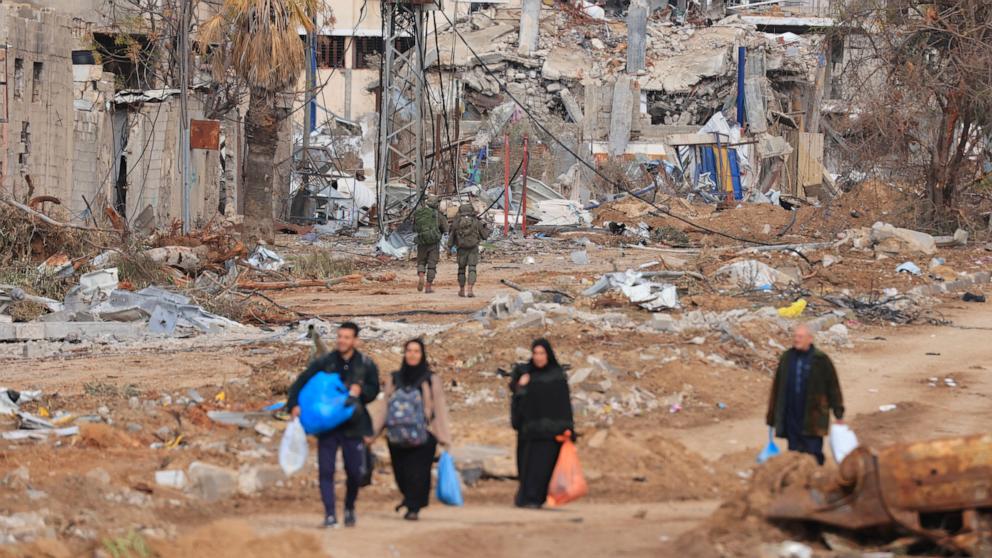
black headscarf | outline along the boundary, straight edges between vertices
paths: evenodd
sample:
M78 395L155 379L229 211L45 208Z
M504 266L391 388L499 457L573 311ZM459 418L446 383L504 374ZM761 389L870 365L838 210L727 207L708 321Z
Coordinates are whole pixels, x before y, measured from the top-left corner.
M548 364L543 367L537 367L531 359L526 366L517 369L511 381L511 390L514 394L511 403L511 423L523 439L551 439L567 430L574 430L574 425L567 377L559 364L548 340L541 338L532 342L532 349L541 346L548 354ZM531 373L530 382L525 386L518 386L519 378L525 373Z
M413 339L408 341L404 345L404 355L402 359L402 364L398 376L399 383L404 387L416 386L426 380L430 373L425 345L421 339ZM422 358L420 363L416 366L411 366L407 363L405 355L405 349L412 343L418 344L422 352Z
M537 367L532 358L529 362L531 370L535 372L541 372L548 371L560 368L554 352L549 341L544 338L538 338L532 342L532 350L540 345L547 352L548 362L544 367Z

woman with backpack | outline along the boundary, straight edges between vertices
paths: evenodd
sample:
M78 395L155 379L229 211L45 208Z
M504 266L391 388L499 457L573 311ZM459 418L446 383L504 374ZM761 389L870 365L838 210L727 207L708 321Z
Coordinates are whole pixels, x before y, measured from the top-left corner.
M431 483L431 469L437 446L447 447L450 443L448 412L441 379L434 375L430 369L424 343L419 339L412 339L405 344L403 361L400 369L388 377L384 384L386 411L376 431L385 430L396 483L403 496L402 502L396 507L396 511L406 508L404 519L414 521L418 519L419 511L428 505Z
M556 358L550 343L542 338L532 342L532 356L529 362L516 366L511 376L511 422L518 435L517 448L517 459L519 486L514 503L519 507L540 509L546 501L549 486L562 444L556 437L574 429L573 415L567 378Z

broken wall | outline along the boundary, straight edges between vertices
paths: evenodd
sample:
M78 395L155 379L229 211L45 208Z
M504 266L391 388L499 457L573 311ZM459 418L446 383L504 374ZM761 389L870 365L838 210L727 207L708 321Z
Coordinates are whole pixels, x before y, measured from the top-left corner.
M73 103L71 53L66 37L71 36L72 28L70 20L49 10L37 10L21 4L0 4L0 39L6 46L3 64L6 83L4 98L7 123L3 125L2 138L4 144L3 189L18 198L26 200L39 195L63 197L72 172L72 159L65 155L73 152Z
M128 105L118 104L116 110L127 112L126 142L120 154L125 162L116 163L126 165L125 216L129 221L150 206L156 225L162 226L182 217L182 193L179 153L180 104L178 95L171 95L158 102L142 102ZM190 156L191 176L190 213L194 224L203 224L218 213L221 194L220 184L223 174L220 150L192 149ZM196 94L189 97L189 114L191 119L203 119L203 104ZM120 169L118 165L116 177Z
M107 107L114 95L114 74L103 72L99 65L73 65L73 143L71 177L71 188L64 202L73 216L87 216L91 208L97 212L101 203L113 199L114 139L112 116Z

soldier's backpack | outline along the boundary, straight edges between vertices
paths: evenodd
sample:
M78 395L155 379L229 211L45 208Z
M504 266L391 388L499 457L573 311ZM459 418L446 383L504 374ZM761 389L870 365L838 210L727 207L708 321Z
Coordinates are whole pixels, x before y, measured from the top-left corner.
M468 215L459 215L456 220L453 227L456 235L457 243L457 248L471 249L476 247L480 244L480 239L477 230L476 218Z
M388 440L395 445L407 447L413 447L423 445L428 439L428 425L423 398L420 386L401 387L394 376L395 389L388 402L385 426Z
M414 211L414 231L417 235L416 242L421 245L432 245L438 243L441 239L441 235L438 222L438 213L434 208L423 206Z

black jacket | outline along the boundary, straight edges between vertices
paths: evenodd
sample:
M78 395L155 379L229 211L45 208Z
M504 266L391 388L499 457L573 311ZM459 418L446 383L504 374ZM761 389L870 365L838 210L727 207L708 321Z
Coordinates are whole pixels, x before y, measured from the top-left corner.
M837 419L842 419L844 415L843 397L836 372L832 362L826 354L814 347L809 367L809 374L806 380L805 399L802 403L804 411L803 429L802 434L806 436L824 437L829 433L829 416L831 409ZM789 349L781 356L773 382L770 395L766 423L775 428L776 436L787 437L786 421L787 393L788 378L796 349Z
M534 370L530 363L518 365L513 371L510 386L512 394L511 405L511 424L521 439L552 439L568 430L574 431L574 422L567 377L561 367L555 366L542 370ZM519 386L519 378L525 374L530 374L530 382L525 386Z
M378 368L372 359L359 352L355 351L350 361L345 361L337 350L313 361L291 386L288 393L287 408L291 410L298 405L299 392L316 373L335 373L341 375L343 383L347 386L358 384L363 389L356 403L356 411L350 420L333 431L343 433L345 437L353 438L371 436L373 432L371 420L365 408L366 405L376 399L380 390L380 381Z

